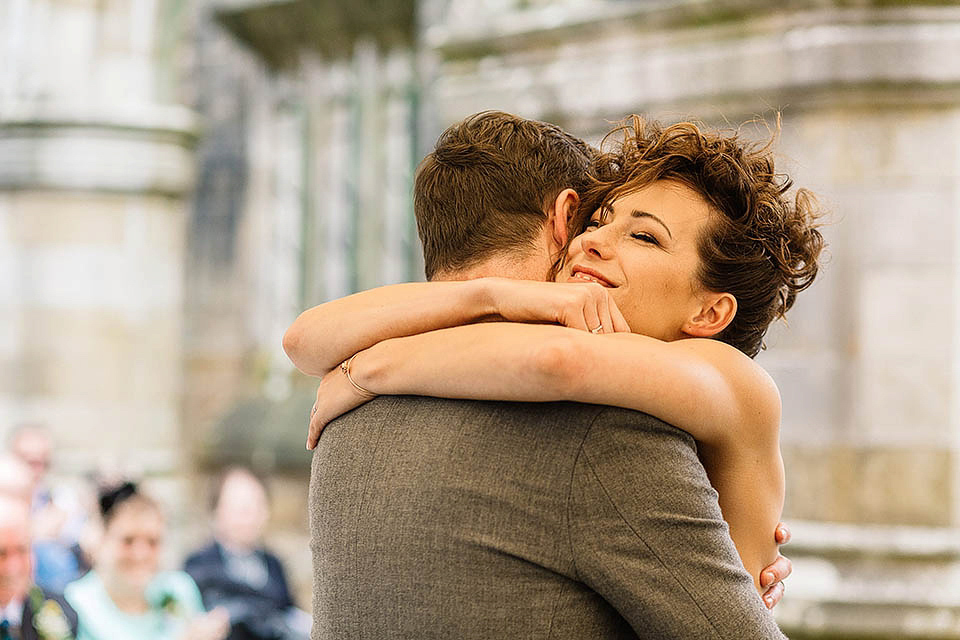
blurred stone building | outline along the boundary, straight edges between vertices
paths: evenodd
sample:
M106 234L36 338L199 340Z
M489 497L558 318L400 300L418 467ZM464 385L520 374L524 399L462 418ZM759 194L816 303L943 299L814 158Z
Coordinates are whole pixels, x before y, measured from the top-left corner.
M759 114L771 122L782 112L781 159L798 184L815 190L829 211L830 259L817 285L801 296L788 325L775 327L760 360L778 381L784 401L783 446L789 487L785 516L796 537L786 552L796 564L777 617L791 637L960 638L960 120L960 5L946 1L838 0L485 0L7 0L0 5L0 255L0 424L44 420L61 436L65 470L83 470L112 454L152 476L178 507L185 540L201 536L203 478L233 460L272 472L279 520L272 539L297 563L300 585L310 583L303 514L309 458L302 448L313 383L294 374L279 348L283 330L301 309L358 289L422 276L409 196L413 169L445 126L475 111L492 107L558 123L596 143L612 122L631 112L735 126Z
M57 468L71 474L99 467L154 477L158 494L183 496L183 484L174 473L191 466L183 446L182 391L188 199L194 181L197 114L181 102L173 62L181 47L182 8L174 3L6 0L0 3L0 429L4 434L19 422L47 423L58 437Z

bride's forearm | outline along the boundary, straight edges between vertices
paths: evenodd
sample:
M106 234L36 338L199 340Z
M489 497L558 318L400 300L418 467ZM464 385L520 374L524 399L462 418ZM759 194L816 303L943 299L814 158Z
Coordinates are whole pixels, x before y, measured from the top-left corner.
M569 386L562 361L568 357L570 341L575 341L583 332L559 326L496 322L444 329L422 334L384 341L359 354L353 362L353 377L363 386L378 394L409 394L451 398L514 401L547 401L564 399L569 393Z
M302 313L283 336L283 347L295 366L308 375L322 376L348 357L384 340L482 320L493 316L496 312L489 280L411 283L381 287L321 304Z
M688 432L697 440L710 444L724 442L751 424L779 424L779 396L771 379L744 355L717 341L692 339L667 342L635 334L598 335L554 325L530 325L502 322L457 327L381 342L357 357L357 375L369 383L368 388L379 394L407 394L466 399L537 401L567 400L615 406L643 411Z
M487 320L505 319L513 322L554 323L583 330L610 332L629 332L629 326L604 287L596 284L561 284L498 278L482 278L471 281L411 283L377 288L320 305L301 314L285 334L283 342L285 350L297 368L310 375L322 376L346 358L384 340Z
M781 516L785 492L785 479L777 428L766 429L754 429L738 443L728 443L724 448L701 446L699 452L712 484L718 492L720 507L729 526L729 531L744 565L753 578L756 587L761 594L766 590L761 585L761 572L777 559L778 545L774 533Z

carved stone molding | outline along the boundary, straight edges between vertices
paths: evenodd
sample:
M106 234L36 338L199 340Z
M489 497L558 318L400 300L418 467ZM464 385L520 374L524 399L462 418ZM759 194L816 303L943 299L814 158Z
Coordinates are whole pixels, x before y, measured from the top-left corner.
M33 189L61 189L148 194L183 195L192 188L195 171L193 152L196 128L192 112L182 107L157 107L129 113L39 110L34 112L9 110L0 117L0 190Z

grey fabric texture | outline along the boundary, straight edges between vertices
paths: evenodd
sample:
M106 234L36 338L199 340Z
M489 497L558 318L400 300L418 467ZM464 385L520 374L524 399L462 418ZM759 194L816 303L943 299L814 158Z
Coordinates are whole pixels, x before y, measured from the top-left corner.
M651 638L744 639L784 637L761 601L730 540L717 501L688 434L645 414L615 408L573 403L496 403L413 397L380 397L328 425L313 457L309 508L314 577L312 640L350 638Z

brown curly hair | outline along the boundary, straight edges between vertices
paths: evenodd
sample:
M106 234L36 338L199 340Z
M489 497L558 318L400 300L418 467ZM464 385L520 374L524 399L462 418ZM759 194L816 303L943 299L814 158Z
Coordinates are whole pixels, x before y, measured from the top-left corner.
M668 126L633 115L605 137L602 148L613 147L596 158L595 178L585 192L571 231L581 233L595 210L608 210L613 201L658 180L673 180L688 186L704 198L716 214L697 243L700 258L699 283L709 291L730 293L738 300L735 319L716 337L754 358L764 346L762 340L770 324L791 309L798 292L810 286L817 275L823 240L816 221L821 215L813 193L800 188L792 199L786 196L793 183L786 175L776 173L772 149L775 133L766 144L743 141L738 132L713 131L695 123L685 122Z

